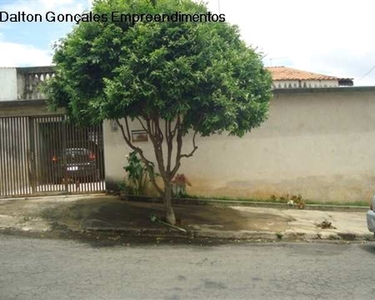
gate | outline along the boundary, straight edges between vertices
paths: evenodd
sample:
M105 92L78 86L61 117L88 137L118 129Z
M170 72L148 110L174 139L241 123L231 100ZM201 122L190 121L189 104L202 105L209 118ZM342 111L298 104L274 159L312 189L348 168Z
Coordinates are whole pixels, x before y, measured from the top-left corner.
M11 197L39 195L83 193L101 192L105 190L104 175L104 167L103 134L101 125L83 128L65 122L65 116L53 116L49 117L0 117L0 197Z

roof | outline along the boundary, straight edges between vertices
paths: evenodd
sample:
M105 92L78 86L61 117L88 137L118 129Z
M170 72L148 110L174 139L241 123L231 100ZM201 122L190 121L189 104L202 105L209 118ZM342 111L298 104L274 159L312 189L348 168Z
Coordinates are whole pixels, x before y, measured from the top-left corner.
M274 67L267 67L266 69L270 71L272 76L273 81L306 80L334 80L339 81L339 85L348 86L353 86L353 78L341 78L310 72L300 70L282 66L276 66ZM25 73L42 72L54 72L54 66L30 67L13 68L11 67L1 67L0 65L0 69L17 69L17 70Z
M267 69L271 72L273 80L275 81L288 80L340 80L341 78L311 72L303 71L287 67L281 66L277 66L279 67L268 67Z

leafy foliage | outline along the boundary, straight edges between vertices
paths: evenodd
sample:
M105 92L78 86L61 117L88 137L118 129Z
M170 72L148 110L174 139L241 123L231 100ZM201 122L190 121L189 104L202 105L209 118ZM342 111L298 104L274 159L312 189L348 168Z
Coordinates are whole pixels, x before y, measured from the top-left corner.
M142 195L146 194L147 185L150 181L147 167L143 161L139 158L136 151L134 151L129 154L128 159L128 165L124 168L127 173L131 188L134 195ZM152 173L154 167L152 164Z
M119 181L117 184L117 188L120 193L129 194L133 193L133 189L127 185L126 181Z
M175 120L178 114L184 116L183 126L185 133L190 129L197 129L202 135L207 136L224 130L239 136L259 125L265 119L271 94L270 87L271 78L261 63L260 55L241 41L238 28L225 23L182 23L162 22L129 24L109 21L101 23L94 22L82 23L74 28L73 32L59 42L54 57L56 65L56 76L50 83L50 91L49 104L54 107L64 106L68 109L71 117L84 124L98 123L105 119L146 116L157 113L162 120ZM94 4L93 12L102 14L117 11L131 13L171 13L177 11L188 13L207 13L205 6L191 1L159 0L155 6L148 0L115 0L103 1L99 0Z
M70 118L80 124L95 124L107 119L115 120L120 127L124 139L130 148L138 153L148 172L153 186L165 199L167 211L167 221L174 222L174 214L171 205L171 181L181 166L181 159L191 157L198 148L195 143L196 135L207 136L225 131L232 135L241 136L259 125L266 119L271 95L271 76L263 67L260 54L241 40L238 28L227 23L191 22L180 23L166 22L112 22L110 18L109 22L91 22L78 24L72 32L56 44L53 60L56 65L56 75L49 82L45 90L49 96L48 104L52 108L65 107ZM93 6L93 13L110 15L113 11L128 14L172 14L178 11L186 14L207 13L207 7L203 4L188 0L96 0ZM129 120L137 120L147 132L153 145L158 168L164 184L163 190L156 182L151 160L145 157L143 150L131 141ZM182 152L183 137L189 132L193 132L193 150L187 154Z

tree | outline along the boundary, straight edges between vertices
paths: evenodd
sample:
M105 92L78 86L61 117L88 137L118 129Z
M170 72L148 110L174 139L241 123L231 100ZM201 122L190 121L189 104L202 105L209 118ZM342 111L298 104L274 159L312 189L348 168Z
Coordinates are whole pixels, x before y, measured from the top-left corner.
M175 224L175 216L171 203L171 181L179 170L182 159L192 157L197 150L196 135L207 136L224 132L240 137L253 128L258 126L266 119L271 92L271 78L269 73L264 69L260 54L241 40L238 28L223 22L138 22L134 24L130 22L117 22L110 19L106 22L82 22L55 46L54 62L56 66L56 76L48 82L49 104L50 108L65 107L70 118L81 124L92 124L101 122L106 119L115 120L119 126L126 144L140 155L148 168L152 184L164 199L166 210L166 219L170 224ZM93 6L93 13L110 15L114 11L130 14L172 14L177 11L189 14L208 14L205 4L199 4L189 0L97 0ZM151 159L145 155L142 149L131 141L129 125L130 120L139 122L150 138L154 149L156 163L163 181L163 187L159 186L152 171ZM192 150L183 154L182 147L188 133L192 136Z

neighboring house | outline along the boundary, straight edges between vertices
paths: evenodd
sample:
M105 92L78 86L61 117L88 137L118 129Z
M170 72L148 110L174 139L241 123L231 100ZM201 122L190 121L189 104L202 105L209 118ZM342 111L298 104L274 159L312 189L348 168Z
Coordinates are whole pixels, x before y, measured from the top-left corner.
M375 87L340 87L340 81L352 84L352 80L333 77L293 77L278 76L271 68L276 86L270 106L269 118L262 126L241 138L233 137L223 134L205 138L197 138L198 150L192 158L183 160L180 172L185 174L193 185L186 190L190 194L221 197L225 196L261 199L288 194L293 195L301 194L303 198L318 201L355 201L370 199L375 191L375 91ZM7 183L0 186L0 196L12 196L22 194L32 194L58 192L77 193L76 187L70 182L59 185L45 185L40 171L43 167L43 153L48 151L49 141L54 132L58 132L57 137L61 138L66 130L61 121L62 110L55 113L49 112L36 87L47 75L52 76L46 68L27 68L0 69L0 135L0 183ZM96 183L80 186L79 192L103 191L107 187L114 186L125 177L126 156L131 150L125 143L118 128L107 120L100 128L81 133L81 137L91 141L104 138L104 155L106 186ZM147 156L152 158L154 154L151 142L143 138L136 141ZM135 121L131 126L132 134L137 135L143 128ZM285 84L293 84L286 79L294 79L302 87L285 88ZM191 137L186 137L184 148L187 152L191 147ZM308 88L308 83L316 82L323 85ZM14 186L9 193L9 182ZM323 88L329 83L335 86ZM15 139L23 142L14 144ZM48 128L63 129L52 131ZM283 83L283 88L277 86ZM21 191L13 188L20 187ZM25 184L31 188L24 188Z
M39 88L42 82L54 75L53 67L32 67L30 68L0 68L0 197L6 197L61 193L87 193L105 191L104 177L103 134L102 125L81 128L65 122L64 110L60 109L55 112L48 111L44 97Z
M0 101L28 100L32 100L45 99L44 95L40 92L39 87L40 83L54 75L54 69L50 66L45 66L43 67L35 67L13 68L6 68L0 67Z
M304 71L282 66L276 67L268 67L267 69L271 72L273 80L273 88L321 88L330 87L349 86L353 86L353 78L341 78Z

